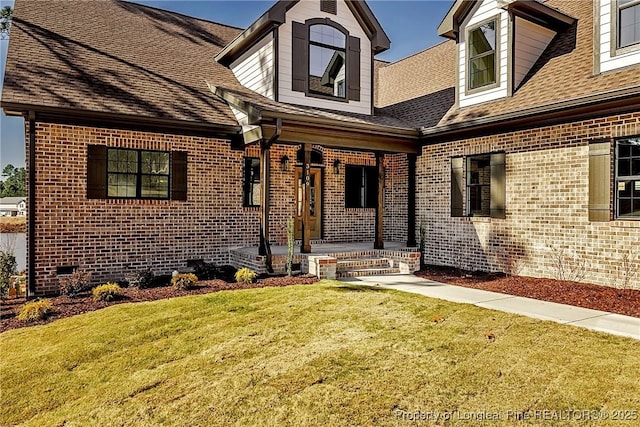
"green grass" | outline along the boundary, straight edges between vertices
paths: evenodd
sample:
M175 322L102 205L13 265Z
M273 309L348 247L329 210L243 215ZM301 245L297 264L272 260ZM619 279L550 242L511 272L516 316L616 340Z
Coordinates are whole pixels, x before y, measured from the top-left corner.
M561 325L405 293L325 281L316 285L231 291L145 303L119 305L45 325L9 331L0 335L0 424L41 426L130 425L336 425L412 425L400 414L421 412L423 417L458 411L446 425L469 424L458 418L496 412L502 419L489 425L541 425L535 410L603 410L611 417L617 410L640 410L640 342ZM525 411L532 418L516 423L506 415ZM572 421L559 421L554 424L585 424L574 416ZM597 425L626 425L622 422L608 421Z

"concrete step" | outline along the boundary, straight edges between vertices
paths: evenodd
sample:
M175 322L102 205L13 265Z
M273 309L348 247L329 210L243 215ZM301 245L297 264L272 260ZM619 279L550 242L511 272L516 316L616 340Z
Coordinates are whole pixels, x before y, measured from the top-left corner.
M352 259L338 259L336 269L337 272L354 270L359 269L382 268L388 268L392 266L388 259L384 258L356 258Z
M400 268L387 267L389 268L370 268L354 269L346 271L336 271L336 278L355 277L374 276L381 275L400 274Z

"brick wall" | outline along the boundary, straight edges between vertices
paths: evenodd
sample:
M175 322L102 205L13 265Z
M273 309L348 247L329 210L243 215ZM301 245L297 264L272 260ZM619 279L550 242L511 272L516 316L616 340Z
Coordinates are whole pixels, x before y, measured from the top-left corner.
M159 274L186 267L186 260L197 259L223 264L229 263L229 248L257 245L259 233L259 208L243 208L242 183L245 156L259 157L258 147L250 147L244 152L230 150L228 141L210 138L41 123L37 123L36 133L36 267L37 294L58 292L57 266L75 266L91 272L95 283L120 279L126 272L148 268ZM148 200L87 200L86 195L87 146L93 144L115 147L188 152L188 201ZM374 154L317 148L323 152L323 239L330 242L355 241L373 241L375 211L371 209L344 209L344 164L375 165ZM297 146L275 145L271 151L271 242L286 245L286 219L295 213L295 163ZM397 172L388 167L394 183L387 189L387 198L398 203L407 198L399 193L402 189ZM284 154L291 159L289 171L281 171L280 160ZM333 161L338 158L341 162L340 174L336 175L333 170ZM394 231L384 236L395 236ZM402 163L394 160L390 164Z
M418 225L422 220L428 228L426 262L431 264L450 265L472 270L497 271L513 270L515 264L522 275L555 278L558 273L554 263L554 253L564 253L566 265L584 263L585 276L583 281L607 285L620 285L625 275L621 260L631 251L640 256L640 221L589 222L588 218L589 140L636 135L640 135L640 113L635 113L451 142L424 147L417 164L417 185ZM450 157L482 154L498 151L506 151L506 219L478 218L451 218L450 213ZM632 269L636 271L640 268L637 257ZM637 288L640 276L636 274L633 279Z

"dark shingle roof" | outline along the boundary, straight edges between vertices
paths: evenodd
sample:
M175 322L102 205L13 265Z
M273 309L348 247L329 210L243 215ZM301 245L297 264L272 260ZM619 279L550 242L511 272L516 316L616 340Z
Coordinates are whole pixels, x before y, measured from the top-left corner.
M288 103L276 102L239 85L232 87L217 86L211 90L217 90L231 95L245 104L259 111L268 111L278 113L289 114L303 117L331 119L348 123L379 126L407 130L415 129L415 126L403 120L388 114L383 114L369 115L322 109L313 107L289 104Z
M236 125L235 118L227 105L211 95L204 80L230 84L237 83L231 71L214 61L213 56L225 45L240 33L239 29L136 4L118 1L40 1L16 0L2 99L3 104L11 103L178 120L194 122ZM208 7L217 7L215 1Z

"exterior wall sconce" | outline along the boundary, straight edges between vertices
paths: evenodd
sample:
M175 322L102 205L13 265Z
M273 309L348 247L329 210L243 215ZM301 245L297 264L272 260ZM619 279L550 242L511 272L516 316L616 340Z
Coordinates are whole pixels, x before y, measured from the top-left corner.
M289 169L289 164L290 160L288 156L284 155L280 158L281 170L283 172L287 172Z
M333 163L334 173L335 175L339 175L340 171L340 167L341 161L338 159L336 159Z

